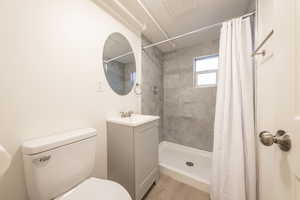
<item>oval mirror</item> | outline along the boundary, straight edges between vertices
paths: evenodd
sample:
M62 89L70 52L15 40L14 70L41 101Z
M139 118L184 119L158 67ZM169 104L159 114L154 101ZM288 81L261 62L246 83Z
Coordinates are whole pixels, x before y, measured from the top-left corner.
M134 85L136 78L136 64L134 54L129 42L122 34L118 33L112 33L108 38L105 43L103 55L103 66L106 78L109 84L113 91L120 95L127 95L132 89Z

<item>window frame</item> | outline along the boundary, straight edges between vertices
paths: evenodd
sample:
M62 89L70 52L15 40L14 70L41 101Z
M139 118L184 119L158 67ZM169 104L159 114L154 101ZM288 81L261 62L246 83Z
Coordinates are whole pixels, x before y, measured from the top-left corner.
M196 64L197 60L199 60L207 58L215 57L219 57L219 54L217 53L215 54L206 55L204 56L194 57L193 62L193 78L194 88L204 88L213 87L217 87L218 78L218 74L219 66L217 69L209 70L205 70L197 72L196 69ZM204 74L213 73L215 72L216 74L216 83L214 84L208 84L198 85L197 82L198 78L198 74Z

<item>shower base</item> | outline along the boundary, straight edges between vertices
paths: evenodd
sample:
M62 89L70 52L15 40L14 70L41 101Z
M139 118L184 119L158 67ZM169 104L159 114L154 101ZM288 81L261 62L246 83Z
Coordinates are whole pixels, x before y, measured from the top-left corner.
M169 142L164 141L159 144L159 161L160 169L161 173L165 174L179 181L192 186L200 190L205 192L209 192L212 157L212 153L189 147Z

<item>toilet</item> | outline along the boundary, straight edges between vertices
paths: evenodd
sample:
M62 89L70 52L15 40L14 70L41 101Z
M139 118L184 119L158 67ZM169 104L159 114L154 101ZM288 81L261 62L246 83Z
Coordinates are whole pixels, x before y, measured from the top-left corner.
M86 128L46 137L25 142L22 147L23 151L24 168L27 188L29 194L30 200L99 200L103 199L108 200L132 200L128 192L118 183L111 181L90 177L94 168L96 149L96 138L97 134L95 129L91 128Z

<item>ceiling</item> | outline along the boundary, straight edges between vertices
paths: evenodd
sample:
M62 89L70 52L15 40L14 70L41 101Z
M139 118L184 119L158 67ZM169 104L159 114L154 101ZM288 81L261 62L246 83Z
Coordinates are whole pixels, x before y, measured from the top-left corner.
M236 17L240 16L250 11L254 10L254 4L255 0L140 0L149 11L169 37L173 37L177 35L192 31L201 27L214 24L220 22ZM166 38L136 0L94 0L95 2L103 7L103 5L120 20L130 25L135 25L137 28L137 23L119 7L117 2L121 3L128 11L142 23L146 25L146 29L142 31L144 36L153 43L164 40ZM210 40L218 39L219 35L219 28L214 28L209 30L201 32L191 36L173 41L173 44L168 43L158 46L159 49L164 52L168 52L187 47Z

